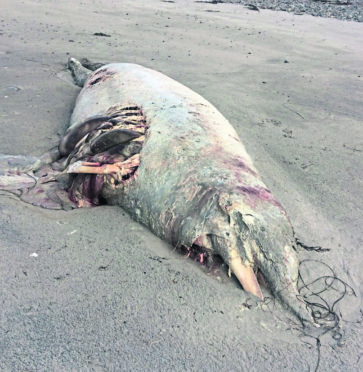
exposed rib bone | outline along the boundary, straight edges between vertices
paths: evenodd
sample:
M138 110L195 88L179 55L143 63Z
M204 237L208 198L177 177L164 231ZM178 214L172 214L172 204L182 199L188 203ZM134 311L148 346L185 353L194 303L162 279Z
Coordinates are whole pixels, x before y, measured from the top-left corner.
M78 161L70 165L66 173L75 173L98 174L109 174L118 173L122 176L130 173L133 168L137 167L140 163L140 156L141 155L137 154L123 162L119 162L112 164L105 164L101 165L100 163L95 163L84 161Z

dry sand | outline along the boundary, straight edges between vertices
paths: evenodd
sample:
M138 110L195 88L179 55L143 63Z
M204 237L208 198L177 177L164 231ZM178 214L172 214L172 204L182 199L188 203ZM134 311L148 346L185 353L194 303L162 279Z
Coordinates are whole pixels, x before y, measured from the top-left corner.
M197 265L173 252L172 248L133 221L119 208L105 207L67 212L35 208L4 194L0 196L0 276L1 280L0 367L2 371L181 370L315 371L319 359L319 371L357 371L363 369L361 357L362 235L362 106L363 24L266 11L254 12L237 5L212 5L183 0L173 2L141 1L0 0L0 124L1 132L0 153L39 155L58 143L59 137L64 131L79 89L73 85L64 65L68 55L106 61L138 63L165 73L195 90L216 105L237 130L265 181L288 211L299 238L307 244L332 248L329 253L301 252L301 257L326 262L344 280L355 289L356 295L348 295L334 308L342 317L340 333L306 330L307 334L321 336L320 360L315 338L304 335L295 318L277 303L262 306L256 303L233 281L208 275ZM303 266L305 280L313 280L329 271L321 264L311 262ZM329 298L330 304L340 295L334 289ZM110 37L93 36L97 32L107 33ZM250 308L243 305L249 297Z

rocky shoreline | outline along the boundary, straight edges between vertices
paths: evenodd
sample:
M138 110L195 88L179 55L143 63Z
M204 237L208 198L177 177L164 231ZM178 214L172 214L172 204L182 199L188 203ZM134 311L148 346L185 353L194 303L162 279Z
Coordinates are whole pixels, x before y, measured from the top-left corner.
M307 14L320 17L331 18L348 21L363 22L363 0L306 0L298 1L276 0L213 0L209 1L196 1L215 4L222 3L235 3L241 4L253 10L265 9L281 11L286 11L298 15Z

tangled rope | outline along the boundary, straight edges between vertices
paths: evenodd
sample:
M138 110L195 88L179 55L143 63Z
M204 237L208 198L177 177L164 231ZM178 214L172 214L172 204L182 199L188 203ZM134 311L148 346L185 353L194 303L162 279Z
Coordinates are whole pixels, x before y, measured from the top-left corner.
M350 295L356 296L354 289L348 284L336 275L333 269L327 264L319 260L313 259L304 259L300 264L298 283L298 290L301 297L311 310L314 321L320 327L313 330L305 327L302 331L301 337L306 337L315 340L317 355L317 360L314 372L318 371L321 354L321 337L330 332L333 338L339 346L342 344L343 334L340 324L342 319L336 308L337 304L342 301L345 296ZM329 270L327 274L314 279L309 282L306 281L302 274L304 266L308 264L311 266L312 263L322 265L324 270ZM319 252L328 251L320 247L308 247L309 251L313 250Z

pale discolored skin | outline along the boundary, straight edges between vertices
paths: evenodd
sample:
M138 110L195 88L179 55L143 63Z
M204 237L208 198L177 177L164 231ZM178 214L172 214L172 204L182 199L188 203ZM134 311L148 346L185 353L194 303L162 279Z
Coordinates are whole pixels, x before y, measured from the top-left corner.
M220 255L237 275L248 276L242 279L254 294L260 295L253 278L249 278L249 271L239 273L239 259L247 267L259 268L272 291L301 319L312 320L305 304L297 298L296 284L299 264L295 248L295 239L292 227L284 209L263 183L235 130L217 109L202 97L186 87L158 72L133 64L109 64L91 75L79 95L71 119L70 128L74 127L92 117L105 115L110 106L135 104L141 107L149 126L148 134L140 155L141 160L136 177L117 186L105 184L101 193L108 203L118 205L127 210L134 219L144 224L158 236L174 246L190 247L194 244L200 245L216 254ZM76 60L70 60L70 67L77 71Z
M112 174L118 170L111 165L90 166L90 162L78 161L67 168L68 173L95 173L104 177L103 184L98 185L100 195L108 204L121 206L137 221L145 225L154 233L174 246L197 247L211 256L220 255L247 291L263 298L254 273L260 270L271 291L302 320L311 321L311 315L304 302L299 299L296 286L299 263L296 251L296 242L291 224L284 209L263 183L237 134L231 125L215 107L195 92L161 73L133 64L108 64L92 73L83 68L77 60L70 58L69 65L77 83L84 86L77 99L68 130L60 145L60 155L65 156L72 152L75 145L85 134L99 126L99 117L101 122L111 118L110 108L134 105L141 108L147 129L140 153L128 160L133 172L128 179L115 183Z

